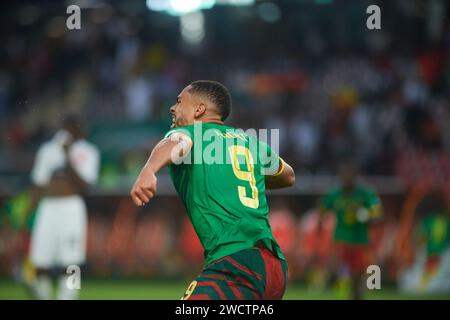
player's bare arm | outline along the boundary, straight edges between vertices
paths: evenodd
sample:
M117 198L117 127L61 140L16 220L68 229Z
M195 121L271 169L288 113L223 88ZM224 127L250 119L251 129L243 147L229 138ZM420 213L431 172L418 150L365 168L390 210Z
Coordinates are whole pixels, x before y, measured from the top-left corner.
M162 140L155 146L150 155L148 160L142 169L138 177L131 190L130 195L133 201L138 207L146 204L153 198L157 190L157 182L156 173L162 168L173 163L177 160L188 154L192 146L192 140L187 136L177 132Z
M292 167L288 164L282 159L280 157L280 167L277 173L273 175L269 175L265 177L266 189L277 189L289 187L295 184L295 173Z

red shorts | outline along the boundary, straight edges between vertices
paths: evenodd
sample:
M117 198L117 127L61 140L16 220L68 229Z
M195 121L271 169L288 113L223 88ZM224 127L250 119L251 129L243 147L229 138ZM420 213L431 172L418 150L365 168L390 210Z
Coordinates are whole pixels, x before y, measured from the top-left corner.
M279 259L267 248L254 247L252 248L243 250L220 259L208 265L198 277L189 286L183 298L187 300L206 300L210 299L233 300L237 299L240 300L277 300L282 298L286 288L287 272L287 265L285 261Z
M361 273L366 272L367 268L369 265L369 247L366 245L355 244L341 243L336 243L335 246L336 251L339 256L341 262L345 264L349 269L351 273Z

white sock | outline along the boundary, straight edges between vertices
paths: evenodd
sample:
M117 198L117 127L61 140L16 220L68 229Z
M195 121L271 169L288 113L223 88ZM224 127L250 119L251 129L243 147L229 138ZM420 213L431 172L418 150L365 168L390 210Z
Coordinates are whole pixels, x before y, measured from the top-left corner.
M36 296L37 299L42 300L50 300L51 298L52 288L52 284L51 279L49 276L45 275L39 275L35 280L33 286L34 292Z
M68 276L62 276L59 278L58 295L58 300L74 300L78 299L78 291L80 290L75 289L71 289L67 284Z

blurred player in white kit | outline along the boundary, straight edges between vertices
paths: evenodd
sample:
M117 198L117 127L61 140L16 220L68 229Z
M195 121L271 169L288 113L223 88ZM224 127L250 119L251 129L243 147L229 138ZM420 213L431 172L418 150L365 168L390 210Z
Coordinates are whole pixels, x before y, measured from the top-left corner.
M31 180L34 185L32 195L32 206L37 205L36 219L32 232L30 258L37 271L37 278L33 285L33 291L37 299L52 299L52 284L51 271L56 269L59 273L57 298L66 300L78 298L78 290L68 287L66 269L70 265L83 265L85 261L86 249L87 215L85 204L81 195L89 185L96 183L98 176L100 156L97 147L85 140L85 129L82 121L77 115L69 115L63 122L62 128L55 134L53 138L39 147L31 174Z

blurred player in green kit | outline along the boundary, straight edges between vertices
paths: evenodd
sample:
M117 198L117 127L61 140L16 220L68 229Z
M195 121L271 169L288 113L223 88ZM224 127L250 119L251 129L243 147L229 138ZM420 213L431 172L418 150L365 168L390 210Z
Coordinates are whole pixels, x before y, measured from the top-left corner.
M424 198L416 210L417 219L413 238L414 242L415 252L414 259L410 265L405 266L400 275L399 279L399 286L402 291L418 293L418 292L439 293L450 293L450 221L447 201L449 195L435 190Z
M335 216L335 228L333 238L335 245L335 253L337 254L340 265L344 272L349 274L351 285L351 294L353 299L362 299L363 281L367 268L370 264L369 241L369 224L375 220L381 218L381 206L379 197L372 191L357 183L357 166L349 160L341 163L339 167L339 177L341 182L339 186L328 191L320 200L320 206L321 216L327 212L332 212ZM318 227L321 228L321 222Z
M34 223L36 210L33 208L30 213L28 213L31 200L31 196L29 191L23 191L8 200L1 209L0 216L4 215L6 222L13 228L11 229L20 234L20 242L19 265L16 265L14 269L16 279L22 283L26 288L31 297L33 296L33 288L32 286L36 278L36 272L35 268L31 262L29 256L29 249L31 237L31 232ZM0 225L1 223L3 219L0 219Z
M175 103L170 109L172 116L172 128L155 147L135 183L130 194L135 204L139 206L147 204L155 195L157 187L156 173L167 165L176 190L184 204L189 217L204 248L205 260L205 267L200 275L191 283L182 299L281 299L286 289L287 265L285 259L272 233L268 218L269 211L265 194L265 190L292 186L296 178L293 169L278 156L269 146L252 135L247 134L223 124L231 111L231 97L227 89L221 84L215 81L203 80L193 82L181 91Z

